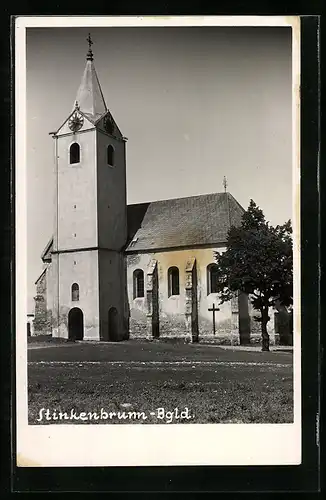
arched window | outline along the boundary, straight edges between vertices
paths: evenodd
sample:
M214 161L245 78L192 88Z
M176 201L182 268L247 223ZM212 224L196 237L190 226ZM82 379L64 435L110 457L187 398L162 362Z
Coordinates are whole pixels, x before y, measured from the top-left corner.
M108 165L113 166L114 166L114 149L112 145L109 145L107 148L107 161Z
M144 274L143 270L139 269L138 269L134 271L133 276L133 284L134 298L144 297Z
M71 300L74 301L78 301L79 299L79 285L76 283L74 283L71 288Z
M209 264L207 267L207 294L213 293L217 293L218 291L218 287L217 289L218 283L218 266L215 264Z
M176 267L170 267L168 271L168 294L169 296L174 295L178 295L180 294L179 285L179 269Z
M80 162L80 148L79 144L75 142L76 143L71 144L70 149L70 164L75 164Z

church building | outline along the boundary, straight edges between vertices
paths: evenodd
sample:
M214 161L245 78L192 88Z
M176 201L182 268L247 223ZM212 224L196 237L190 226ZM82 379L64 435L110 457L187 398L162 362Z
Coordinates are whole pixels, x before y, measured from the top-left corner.
M244 210L230 193L225 192L130 205L126 201L126 139L106 105L95 69L90 39L86 65L72 111L53 135L55 143L55 202L53 235L42 253L43 270L36 283L34 332L72 340L117 341L129 339L157 339L176 338L191 342L213 342L221 344L243 344L260 340L259 325L251 319L252 313L247 295L241 294L230 302L220 305L216 287L216 266L213 253L225 249L227 233L231 225L239 225ZM269 326L272 334L273 328L270 321Z

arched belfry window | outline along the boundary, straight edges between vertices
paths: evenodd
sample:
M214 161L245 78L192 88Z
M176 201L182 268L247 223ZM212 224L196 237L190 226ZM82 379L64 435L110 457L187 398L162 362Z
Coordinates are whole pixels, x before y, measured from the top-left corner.
M173 295L179 295L180 293L179 278L179 270L177 267L173 266L168 269L168 293L169 297Z
M76 141L75 143L71 144L69 153L70 163L71 164L75 164L80 162L80 147L78 143Z
M71 288L71 300L74 301L78 301L79 299L79 285L76 283L74 283Z
M107 148L107 161L108 165L113 166L114 166L114 149L112 145L109 145Z
M218 291L218 267L216 264L212 263L207 266L207 294L213 293L217 293Z
M142 269L136 269L133 274L133 292L134 298L144 297L144 273Z

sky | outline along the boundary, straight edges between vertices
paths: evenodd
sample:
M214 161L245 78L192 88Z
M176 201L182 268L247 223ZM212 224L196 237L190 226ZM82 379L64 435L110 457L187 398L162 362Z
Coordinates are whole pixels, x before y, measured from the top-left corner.
M271 224L281 224L292 217L291 28L199 27L116 28L92 28L94 62L106 103L127 141L127 198L129 204L223 191L223 175L227 178L228 190L245 209L251 198L258 204ZM54 142L49 133L59 128L72 110L86 62L88 28L56 28L28 28L26 41L27 152L27 246L28 312L33 312L36 280L42 270L41 253L52 234L54 211Z

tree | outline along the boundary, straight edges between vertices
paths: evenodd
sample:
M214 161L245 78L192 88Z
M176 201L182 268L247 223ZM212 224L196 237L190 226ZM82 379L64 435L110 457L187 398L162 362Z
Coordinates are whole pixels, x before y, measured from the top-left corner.
M293 265L292 242L292 228L290 220L284 224L273 227L267 222L261 209L251 200L248 209L242 216L242 224L238 227L231 227L227 236L226 252L214 252L218 268L218 290L222 304L241 292L247 293L254 309L260 312L260 316L255 316L254 320L261 322L262 346L262 351L269 351L269 335L267 331L267 324L270 319L268 313L269 307L274 306L278 303L287 306L293 304Z

